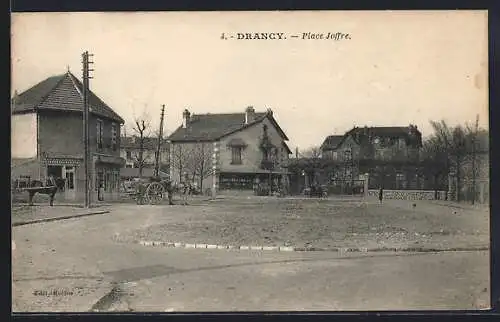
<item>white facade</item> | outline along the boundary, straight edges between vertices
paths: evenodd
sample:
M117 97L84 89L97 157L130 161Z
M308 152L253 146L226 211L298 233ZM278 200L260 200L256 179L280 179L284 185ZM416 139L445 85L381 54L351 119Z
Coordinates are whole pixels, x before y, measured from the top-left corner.
M23 114L11 115L11 158L33 158L37 157L37 117L36 113L30 113L28 114Z

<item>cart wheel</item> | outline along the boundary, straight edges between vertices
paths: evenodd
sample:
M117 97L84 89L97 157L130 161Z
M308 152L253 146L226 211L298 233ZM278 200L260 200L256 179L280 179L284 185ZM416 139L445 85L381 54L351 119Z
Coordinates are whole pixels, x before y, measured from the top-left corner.
M149 204L153 204L152 205L160 203L163 198L164 189L162 185L160 183L154 182L147 186L148 187L145 195L148 200Z

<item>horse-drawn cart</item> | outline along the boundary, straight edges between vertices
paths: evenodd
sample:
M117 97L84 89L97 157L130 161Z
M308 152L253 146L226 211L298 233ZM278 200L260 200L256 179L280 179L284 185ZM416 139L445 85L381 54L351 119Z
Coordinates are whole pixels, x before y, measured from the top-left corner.
M162 180L158 178L153 177L145 179L141 179L133 183L131 188L133 188L128 191L128 195L134 199L139 205L146 204L155 205L161 203L165 195L166 194L171 195L171 191L169 191L171 188L169 180ZM171 198L169 198L169 202L171 203Z
M21 179L15 180L12 185L12 190L20 193L24 192L28 192L28 201L29 205L33 205L33 199L36 193L47 195L49 196L49 203L52 207L57 191L64 189L65 180L60 178L55 178L46 182L46 184L39 180L30 180L29 178L25 180Z

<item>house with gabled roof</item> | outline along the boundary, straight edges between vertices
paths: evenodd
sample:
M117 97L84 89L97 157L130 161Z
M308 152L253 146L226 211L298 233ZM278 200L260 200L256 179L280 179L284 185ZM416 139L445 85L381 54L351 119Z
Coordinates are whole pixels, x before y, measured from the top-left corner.
M336 150L344 138L344 135L330 135L325 138L325 139L320 147L321 153L322 156L328 158L334 158L334 155L336 155Z
M432 184L424 176L422 167L419 163L419 156L422 145L422 134L415 125L410 124L409 126L398 126L354 127L341 135L330 135L326 137L321 146L321 160L297 160L289 165L289 169L292 173L294 183L299 182L294 190L298 193L303 189L315 184L330 185L333 191L349 191L356 186L363 186L367 173L369 177L369 189L376 189L382 185L387 189L421 189ZM296 174L302 172L302 178Z
M419 153L422 146L422 134L415 125L410 124L409 126L398 126L354 127L343 135L333 135L326 138L322 146L323 156L337 163L337 168L334 174L336 180L358 180L366 173L370 173L370 188L384 186L388 189L398 189L405 188L422 189L424 184L423 175L418 171Z
M264 183L275 187L286 180L286 171L282 166L288 159L291 152L286 142L288 137L279 125L271 109L264 112L256 112L253 107L249 107L241 113L217 114L192 114L186 109L183 113L182 124L169 136L170 148L170 173L172 180L179 182L183 180L183 176L187 175L202 188L205 193L221 190L245 190L252 191L256 185Z
M21 176L44 181L48 176L52 175L66 180L64 195L66 199L84 199L84 178L83 159L84 155L83 128L83 84L68 69L66 73L48 78L19 94L14 95L11 106L11 156L12 160L11 175L14 180ZM120 169L126 161L120 157L120 128L124 121L115 111L91 91L89 91L89 131L91 160L92 190L97 198L97 188L101 185L104 189L104 199L116 198L119 187Z
M369 187L375 189L383 185L387 189L423 189L425 184L424 175L419 167L419 156L422 145L422 134L415 125L411 124L407 126L397 126L355 127L344 134L344 138L332 152L331 157L343 164L343 173L347 174L347 179L358 178L366 173L370 175Z

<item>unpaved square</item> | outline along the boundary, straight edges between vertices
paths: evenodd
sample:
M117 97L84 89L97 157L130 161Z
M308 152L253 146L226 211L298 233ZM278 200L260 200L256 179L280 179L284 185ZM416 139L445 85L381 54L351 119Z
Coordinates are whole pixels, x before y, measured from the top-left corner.
M466 248L489 247L489 211L475 209L451 207L435 204L425 201L412 202L387 200L382 204L363 200L247 198L220 200L165 210L169 218L168 223L154 224L134 231L130 237L136 240L142 240L233 245L250 245L333 248L338 247L355 247L378 248L391 247Z

